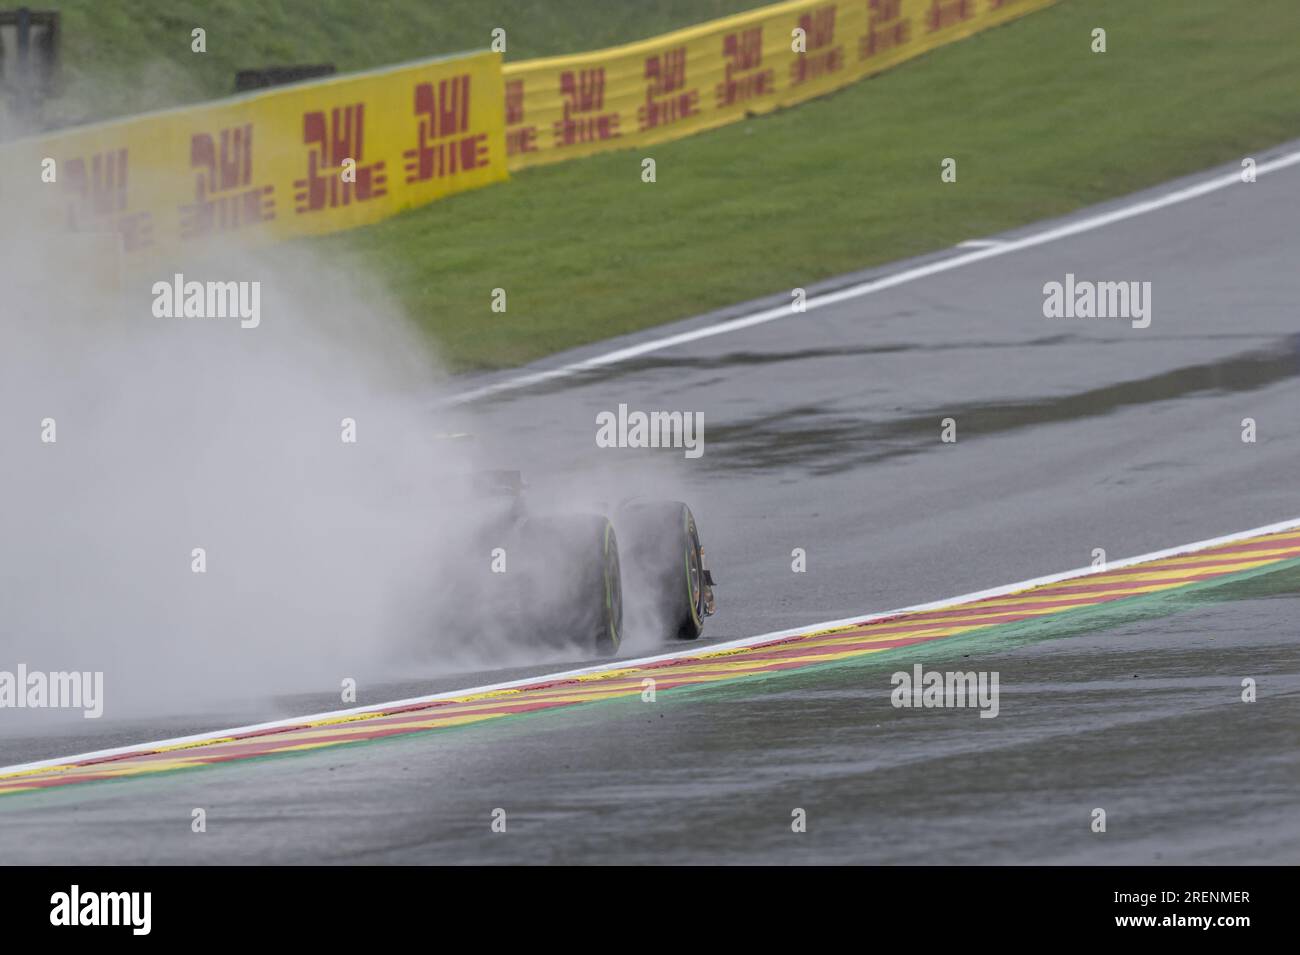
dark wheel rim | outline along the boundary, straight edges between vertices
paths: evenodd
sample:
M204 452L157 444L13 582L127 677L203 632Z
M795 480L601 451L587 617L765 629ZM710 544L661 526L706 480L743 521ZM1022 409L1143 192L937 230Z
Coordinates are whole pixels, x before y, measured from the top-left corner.
M701 572L698 536L692 519L688 514L686 519L687 541L686 566L687 575L688 597L693 623L698 626L701 622L702 606Z

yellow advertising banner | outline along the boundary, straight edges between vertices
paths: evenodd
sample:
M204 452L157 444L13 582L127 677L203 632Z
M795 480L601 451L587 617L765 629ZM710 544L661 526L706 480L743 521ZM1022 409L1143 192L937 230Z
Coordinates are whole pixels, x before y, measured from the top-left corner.
M504 67L506 139L511 170L612 149L649 145L688 135L819 96L935 48L1047 6L1056 0L792 0L630 44L587 53L524 61Z
M488 52L425 61L270 90L202 106L169 110L17 141L0 149L5 188L22 193L5 201L37 203L37 214L53 229L119 234L128 260L151 252L180 250L221 235L258 240L327 233L367 224L450 194L506 179L500 55Z

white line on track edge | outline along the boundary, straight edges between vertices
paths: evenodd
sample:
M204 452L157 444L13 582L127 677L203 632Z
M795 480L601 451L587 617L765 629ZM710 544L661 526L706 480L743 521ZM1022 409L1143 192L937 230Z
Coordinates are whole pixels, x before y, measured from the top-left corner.
M982 261L1070 237L1197 198L1234 185L1243 185L1239 171L1219 175L1202 182L1024 237L1002 241L997 244L895 273L809 299L805 303L805 311L868 295ZM443 403L453 406L555 380L567 378L598 368L616 364L649 353L763 324L796 315L787 304L700 328L637 344L552 369L525 374L449 396ZM1300 163L1300 151L1283 155L1258 165L1257 177Z
M1008 594L1047 584L1105 573L1142 563L1183 555L1254 537L1300 528L1300 516L1289 520L1107 563L1104 567L1085 567L908 607L828 621L714 644L696 645L675 652L625 660L612 660L580 668L498 683L342 710L333 711L153 742L143 743L0 768L0 783L5 776L116 756L178 746L355 715L374 713L451 698L550 682L600 672L627 669L654 663L688 658L833 628L861 624L900 614L926 611Z

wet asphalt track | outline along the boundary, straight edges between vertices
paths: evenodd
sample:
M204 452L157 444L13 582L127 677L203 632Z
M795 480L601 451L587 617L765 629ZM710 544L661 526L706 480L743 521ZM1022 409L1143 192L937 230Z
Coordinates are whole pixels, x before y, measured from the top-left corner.
M660 452L666 483L692 500L722 589L710 639L725 639L926 601L1084 565L1099 546L1115 559L1300 515L1300 232L1300 167L1168 209L788 319L658 353L589 376L485 401L474 425L501 463L525 460L541 492L589 462L618 470L592 443L596 412L618 408L702 410L707 452L697 462ZM872 664L661 698L655 706L611 704L405 740L0 801L0 858L7 862L1091 862L1300 862L1300 658L1295 625L1300 579L1280 572L1268 584L1167 617L1017 646L940 644L927 666L1000 671L1001 716L980 721L973 711L897 711L888 704L889 672L911 664L906 649ZM201 714L0 741L5 764L335 707L326 696L276 700L227 714ZM1155 318L1145 331L1117 321L1044 319L1041 287L1070 271L1082 279L1152 281ZM555 670L551 664L361 688L361 704ZM1243 676L1259 680L1259 703L1237 702ZM209 832L190 833L191 808L207 808ZM957 444L938 441L942 418L957 419ZM808 573L789 572L793 547L808 551ZM808 833L789 831L794 807L808 810ZM1242 418L1257 420L1259 442L1241 443ZM1094 807L1109 813L1105 835L1088 830ZM506 809L509 831L493 835L489 815Z

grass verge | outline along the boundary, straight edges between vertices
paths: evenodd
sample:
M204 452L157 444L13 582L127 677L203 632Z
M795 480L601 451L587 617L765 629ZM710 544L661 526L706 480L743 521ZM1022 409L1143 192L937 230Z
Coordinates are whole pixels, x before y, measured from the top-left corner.
M510 183L448 199L364 229L314 241L331 255L358 258L385 279L411 316L435 338L453 369L510 367L553 352L948 245L1072 210L1229 160L1300 135L1300 75L1293 66L1300 33L1293 0L1258 0L1246 10L1214 0L1064 0L1057 6L937 51L821 100L646 151L623 151L520 173ZM658 182L640 182L642 152L657 160ZM1091 31L1101 25L1108 31L1108 53L1091 53ZM958 159L958 182L940 182L942 158ZM506 288L508 312L491 312L491 291Z

